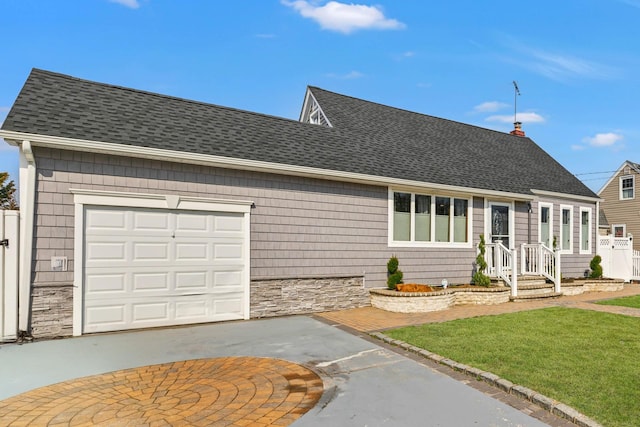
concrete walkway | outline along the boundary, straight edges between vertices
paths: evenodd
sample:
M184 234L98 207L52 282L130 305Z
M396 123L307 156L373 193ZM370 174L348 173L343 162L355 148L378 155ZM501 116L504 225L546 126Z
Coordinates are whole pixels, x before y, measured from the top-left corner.
M617 292L592 292L574 296L565 296L555 299L520 302L513 302L496 305L472 305L456 306L446 310L426 313L395 313L369 307L340 311L322 313L318 314L332 323L343 325L358 331L367 332L381 331L406 326L449 321L457 319L500 314L531 310L555 306L562 306L607 312L631 316L640 317L640 309L594 304L595 301L631 296L640 295L640 284L625 284L624 289Z
M4 414L29 413L28 418L1 418L0 425L53 425L56 419L62 425L184 425L183 420L189 425L287 425L294 420L281 404L295 392L309 392L308 399L313 399L313 376L304 376L305 370L314 372L322 380L323 392L317 404L311 408L296 408L306 413L292 423L297 426L418 426L519 426L568 425L551 422L534 418L536 408L519 407L496 399L488 392L470 387L424 362L407 357L364 336L360 337L306 316L291 317L109 334L36 342L22 345L6 344L0 347L0 411L17 402L23 402L21 408L11 408ZM271 387L277 399L265 397L250 412L244 405L257 399L249 392L244 401L231 398L248 390L237 382L236 372L244 372L244 379L256 383L255 393ZM201 401L212 405L220 399L229 403L216 415L195 406ZM266 413L260 424L246 414ZM274 372L269 381L260 378L270 366ZM272 358L262 367L250 358ZM182 374L179 392L171 378ZM63 400L45 400L46 394ZM153 383L153 376L165 381ZM220 380L226 381L227 388L221 387ZM45 417L55 411L57 418ZM243 411L245 416L232 418ZM166 396L183 400L167 400ZM282 362L281 369L274 366Z

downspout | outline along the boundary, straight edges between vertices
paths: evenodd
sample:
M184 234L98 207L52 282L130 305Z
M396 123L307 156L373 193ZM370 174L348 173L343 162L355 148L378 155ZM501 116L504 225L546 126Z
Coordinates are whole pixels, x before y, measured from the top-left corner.
M18 307L19 313L19 337L30 336L31 278L31 274L33 242L33 233L35 206L36 172L36 165L30 142L25 139L20 146L20 169L19 173L20 181L20 190L19 188L21 209L20 222L20 259Z

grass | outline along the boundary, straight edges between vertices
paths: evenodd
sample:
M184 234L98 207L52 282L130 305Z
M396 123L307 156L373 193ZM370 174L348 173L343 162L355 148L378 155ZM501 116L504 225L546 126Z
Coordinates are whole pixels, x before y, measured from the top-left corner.
M640 318L583 310L555 307L494 316L488 316L403 328L385 332L390 336L455 360L493 373L513 382L530 388L570 406L606 426L637 426L640 419L640 341Z
M625 297L620 298L600 301L596 302L597 304L604 305L622 306L627 307L636 308L640 308L640 295L635 296Z

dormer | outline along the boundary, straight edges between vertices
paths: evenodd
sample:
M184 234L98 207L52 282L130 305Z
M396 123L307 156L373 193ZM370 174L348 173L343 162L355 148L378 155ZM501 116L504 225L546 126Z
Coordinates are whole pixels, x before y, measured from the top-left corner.
M310 88L307 88L307 91L300 118L300 122L321 125L327 127L332 127L332 126L319 104L311 92Z

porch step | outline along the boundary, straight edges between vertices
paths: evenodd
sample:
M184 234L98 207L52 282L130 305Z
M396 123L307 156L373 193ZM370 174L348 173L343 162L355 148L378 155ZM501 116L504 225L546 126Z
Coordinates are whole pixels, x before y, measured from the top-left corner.
M518 289L525 288L525 289L529 286L539 286L548 285L545 277L539 276L518 276ZM498 278L492 278L491 280L492 284L499 286L506 286L503 280ZM553 285L550 286L553 288Z
M519 295L515 297L512 296L509 298L511 302L522 302L540 300L558 298L564 294L560 292L550 292L538 294L520 294L520 288L519 290Z
M519 279L517 289L518 287L518 296L544 296L555 293L553 284L549 284L545 282L540 283L539 281L520 281Z

